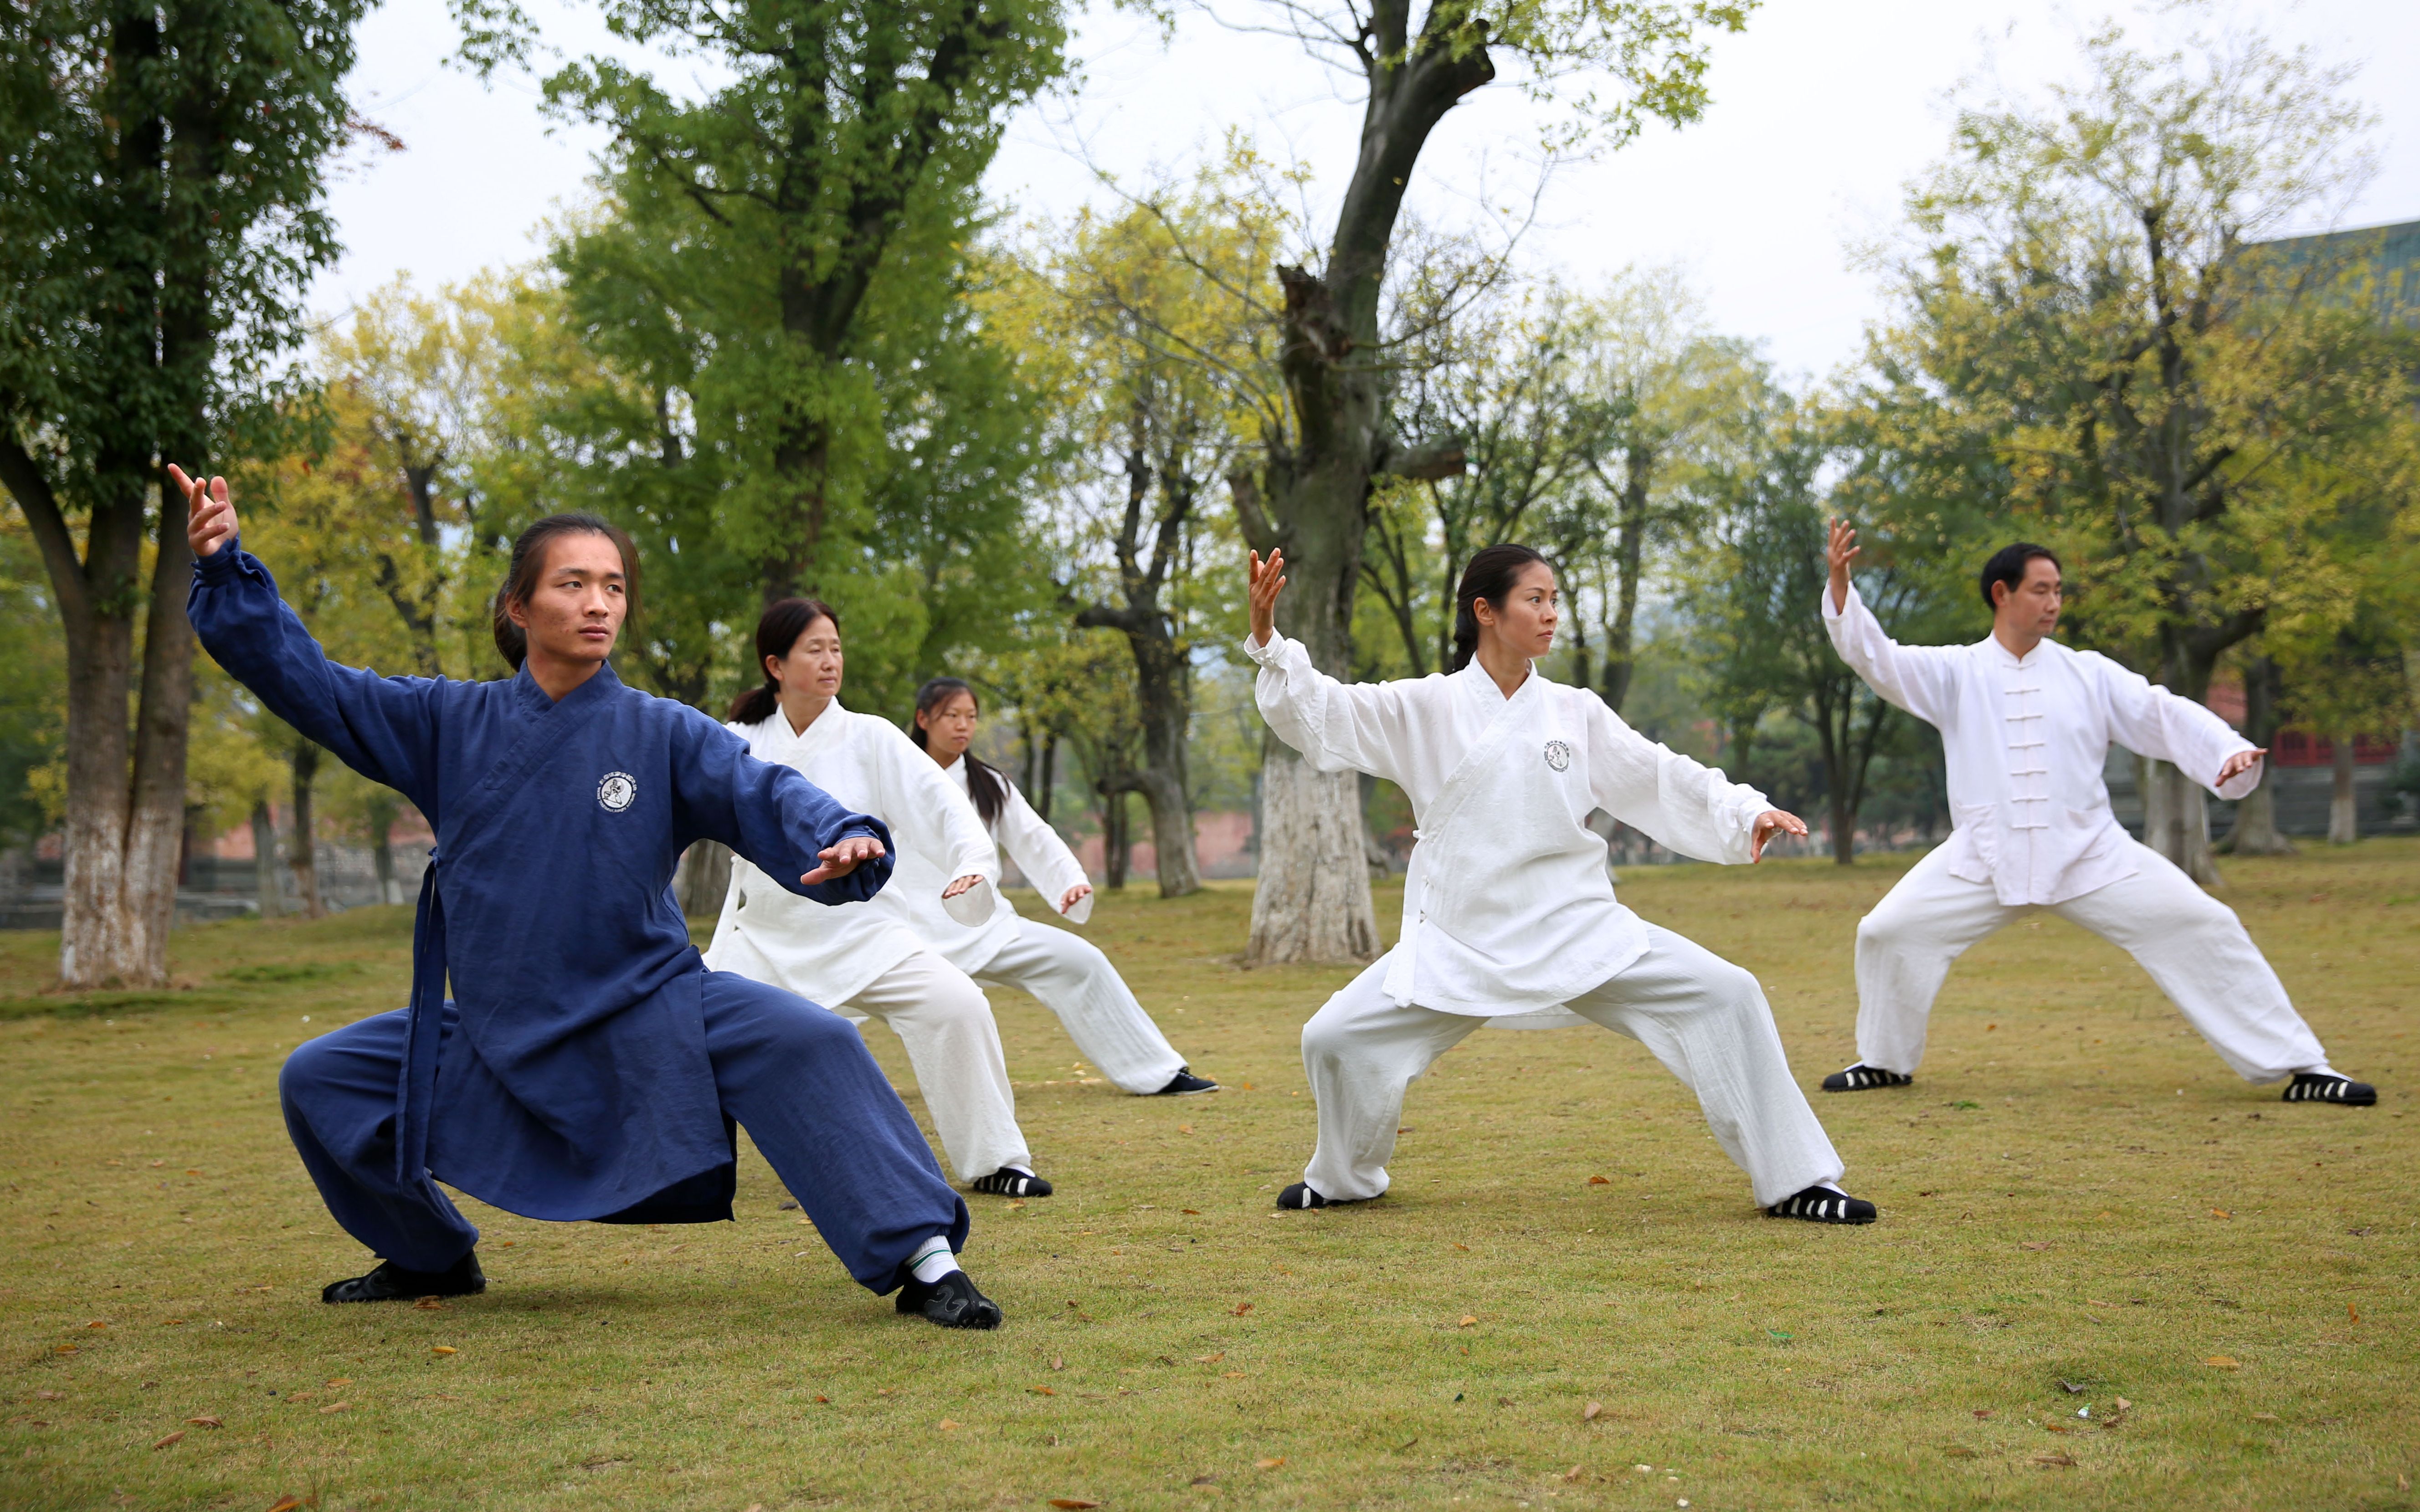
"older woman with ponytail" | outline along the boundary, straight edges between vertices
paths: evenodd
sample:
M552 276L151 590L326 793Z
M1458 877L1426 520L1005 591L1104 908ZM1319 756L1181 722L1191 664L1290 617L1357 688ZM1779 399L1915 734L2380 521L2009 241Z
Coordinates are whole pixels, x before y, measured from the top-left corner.
M1315 670L1303 647L1274 629L1283 555L1251 559L1249 657L1260 667L1255 697L1271 731L1321 771L1361 770L1395 782L1412 802L1418 825L1398 944L1325 1004L1305 1026L1302 1052L1318 1107L1319 1143L1302 1179L1280 1195L1280 1208L1318 1208L1382 1196L1407 1084L1466 1035L1486 1025L1541 1028L1590 1022L1641 1041L1698 1098L1714 1138L1750 1178L1755 1201L1773 1215L1837 1223L1872 1222L1874 1207L1838 1190L1843 1166L1791 1074L1768 1004L1753 976L1671 932L1646 922L1616 901L1605 844L1585 822L1599 808L1681 853L1720 862L1754 862L1774 833L1806 834L1805 825L1752 790L1636 733L1593 691L1552 684L1535 664L1550 651L1559 615L1555 573L1537 550L1504 544L1475 554L1456 592L1455 662L1451 674L1376 685L1345 685Z
M902 1040L950 1165L976 1192L1015 1197L1049 1196L1052 1184L1037 1175L1020 1127L996 1023L981 988L922 937L914 921L926 909L970 926L994 917L998 854L965 795L889 720L845 709L839 701L845 663L839 614L818 599L790 597L765 609L754 636L761 683L734 701L727 727L762 761L785 765L889 825L897 869L885 896L861 908L807 911L755 867L737 862L706 960L710 966L785 987L853 1019L879 1018Z
M912 914L922 935L949 961L982 983L1028 992L1057 1016L1091 1064L1114 1085L1132 1094L1183 1096L1217 1090L1217 1083L1192 1073L1101 950L1071 932L1038 925L1021 918L1003 894L988 918L970 925L943 912L927 894L902 888L897 901ZM1080 926L1090 916L1093 890L1079 862L1008 779L969 749L980 717L974 690L962 679L943 677L930 680L919 690L911 739L970 800L992 842L1006 850L1026 878L1061 915Z

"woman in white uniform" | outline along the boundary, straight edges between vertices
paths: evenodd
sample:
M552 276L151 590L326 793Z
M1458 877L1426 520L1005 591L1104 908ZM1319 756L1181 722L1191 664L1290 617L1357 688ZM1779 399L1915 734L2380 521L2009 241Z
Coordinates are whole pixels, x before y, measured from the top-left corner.
M1002 893L988 918L970 928L926 891L907 899L927 944L979 982L1025 991L1056 1014L1090 1064L1121 1089L1139 1095L1188 1095L1217 1090L1217 1083L1192 1073L1101 951L1077 934L1023 920ZM1007 852L1030 884L1063 916L1079 926L1089 919L1094 891L1076 856L1004 775L969 751L979 718L979 703L968 683L947 677L930 680L919 690L912 739L970 801L990 840Z
M891 885L870 901L836 907L806 907L744 859L735 858L729 891L705 960L708 965L783 988L857 1021L877 1016L901 1038L950 1165L976 1192L1015 1196L1048 1196L1052 1185L1036 1175L1016 1119L1003 1052L986 998L968 975L925 946L905 899L928 893L934 906L970 923L989 918L995 907L998 855L967 800L892 722L847 710L838 702L844 659L838 617L821 601L793 597L768 607L754 638L766 682L734 701L729 724L758 759L791 766L859 811L879 816L892 832L896 864Z
M1584 822L1598 808L1678 852L1722 862L1753 862L1773 833L1806 834L1806 825L1756 793L1633 732L1591 691L1551 684L1533 664L1549 650L1559 616L1554 574L1537 551L1506 544L1475 555L1457 590L1456 671L1417 680L1347 686L1315 670L1302 645L1274 631L1283 555L1251 561L1249 657L1260 666L1256 701L1272 732L1321 771L1362 770L1396 782L1413 804L1417 825L1399 943L1333 997L1304 1026L1303 1059L1317 1102L1318 1145L1302 1180L1283 1190L1280 1208L1318 1208L1383 1195L1405 1089L1437 1057L1492 1020L1521 1019L1535 1026L1585 1020L1637 1039L1697 1096L1716 1142L1750 1177L1755 1201L1772 1215L1832 1223L1871 1223L1876 1209L1838 1189L1843 1166L1792 1075L1767 1003L1753 976L1675 933L1647 923L1616 901L1604 841Z

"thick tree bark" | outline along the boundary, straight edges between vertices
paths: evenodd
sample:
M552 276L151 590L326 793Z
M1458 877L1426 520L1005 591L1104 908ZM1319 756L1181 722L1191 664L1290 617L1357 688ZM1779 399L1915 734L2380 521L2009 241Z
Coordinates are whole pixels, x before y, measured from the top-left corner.
M299 738L290 757L291 784L291 829L288 862L296 880L298 893L305 918L323 918L327 912L321 891L316 857L316 830L314 789L322 748L309 740Z
M366 805L365 825L371 847L379 901L382 905L402 903L400 887L396 878L391 835L393 825L399 813L399 806L381 790Z
M1390 379L1384 363L1379 319L1388 254L1407 185L1428 136L1461 97L1495 77L1482 23L1443 7L1429 14L1438 31L1412 34L1408 0L1377 0L1361 48L1369 85L1357 161L1342 202L1325 270L1278 269L1284 302L1280 362L1299 434L1269 442L1259 478L1238 484L1234 496L1248 540L1257 548L1284 548L1293 585L1278 606L1280 628L1304 643L1314 665L1337 677L1351 678L1351 619L1373 477L1400 467L1414 473L1436 462L1398 445L1384 428ZM1265 742L1261 862L1247 963L1370 960L1378 952L1357 786L1353 774L1318 775L1280 742Z
M274 918L283 916L284 907L278 858L279 847L271 811L266 799L256 800L251 813L250 822L255 852L255 868L257 911L261 918Z
M1604 700L1619 714L1635 674L1635 627L1649 517L1649 484L1657 461L1652 449L1633 447L1625 460L1625 483L1620 496L1616 552L1618 576L1612 617L1606 628Z
M2332 772L2333 779L2327 840L2331 845L2350 845L2357 842L2359 835L2354 737L2340 734L2334 743Z
M1131 856L1128 820L1127 789L1124 786L1106 783L1102 786L1100 810L1104 848L1105 886L1109 891L1122 891L1125 887Z
M677 864L674 887L675 896L685 918L712 919L719 916L729 887L733 855L727 848L709 841L699 841L688 847Z
M2144 843L2174 862L2195 882L2211 888L2225 885L2211 856L2206 798L2199 785L2168 763L2137 757L2138 786L2144 803Z

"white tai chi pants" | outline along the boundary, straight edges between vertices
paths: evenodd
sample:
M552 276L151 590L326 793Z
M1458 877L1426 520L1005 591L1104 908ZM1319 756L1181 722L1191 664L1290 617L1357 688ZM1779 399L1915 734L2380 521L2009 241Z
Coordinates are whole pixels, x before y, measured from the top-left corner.
M1028 992L1057 1016L1088 1062L1122 1090L1140 1095L1156 1094L1168 1085L1186 1065L1098 948L1072 933L1020 919L1016 937L974 974L976 981Z
M997 1026L984 993L967 975L931 952L918 950L845 1002L832 1007L845 1016L879 1018L899 1037L909 1058L919 1088L950 1164L962 1180L972 1180L1010 1165L1031 1172L1032 1160L1015 1115L1013 1095Z
M1637 1040L1698 1096L1708 1125L1722 1149L1750 1177L1755 1201L1764 1207L1843 1175L1843 1165L1791 1073L1766 999L1753 975L1677 934L1651 924L1647 954L1566 1008L1583 1018ZM1391 951L1332 997L1305 1026L1302 1043L1306 1069L1317 1102L1319 1143L1303 1179L1312 1190L1330 1200L1362 1200L1385 1193L1405 1090L1441 1054L1490 1022L1487 1018L1396 1004L1382 990Z
M2233 911L2212 898L2158 852L2132 841L2137 873L2063 903L2048 905L2049 910L2128 951L2230 1068L2256 1085L2327 1064L2323 1049ZM2000 903L1992 886L1952 876L1946 846L1921 858L1857 927L1855 967L1860 1002L1856 1034L1861 1061L1878 1069L1913 1074L1923 1056L1930 1011L1954 960L1972 945L2036 908Z

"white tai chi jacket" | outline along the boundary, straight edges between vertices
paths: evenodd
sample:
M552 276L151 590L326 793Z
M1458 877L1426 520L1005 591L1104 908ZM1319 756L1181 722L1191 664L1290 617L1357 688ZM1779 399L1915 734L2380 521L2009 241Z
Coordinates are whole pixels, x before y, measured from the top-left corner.
M1255 699L1271 730L1321 771L1361 770L1395 782L1412 802L1418 828L1406 880L1402 932L1383 983L1392 1002L1479 1017L1535 1014L1584 995L1635 963L1649 948L1644 922L1616 900L1604 841L1584 823L1599 808L1679 853L1727 863L1747 862L1755 820L1772 806L1762 795L1637 733L1592 691L1556 685L1535 671L1509 699L1476 662L1457 673L1380 684L1343 684L1315 670L1301 643L1279 635L1245 651L1259 666Z
M1080 863L1054 829L1042 818L1003 774L1000 779L1005 791L1000 813L985 828L987 843L1005 849L1026 879L1053 909L1069 889L1089 880ZM972 977L1018 937L1019 917L1004 892L995 892L988 913L970 926L953 916L938 891L904 894L920 934L946 960ZM971 812L981 819L972 803L964 756L940 770ZM1094 900L1089 893L1064 915L1078 925L1088 921Z
M1845 609L1836 611L1828 587L1821 597L1824 625L1838 655L1886 702L1937 727L1944 740L1953 829L1948 844L1951 875L1993 887L2003 905L2055 905L2136 873L2135 851L2112 811L2102 770L2112 742L2146 757L2166 761L2222 798L2240 798L2258 784L2258 763L2220 788L2213 779L2228 757L2254 748L2218 716L2099 655L2045 641L2021 659L1992 637L1968 646L1904 646L1891 640L1852 587Z
M849 808L880 818L892 831L895 865L890 882L873 899L834 908L794 897L745 860L736 857L724 905L705 960L707 966L771 982L835 1010L913 954L927 948L912 900L929 895L932 909L944 917L981 921L994 913L999 873L997 853L962 790L953 785L929 756L885 718L847 711L835 700L803 733L794 733L780 708L758 724L729 724L758 759L789 765ZM950 881L967 874L984 879L967 892L944 903L939 896Z

